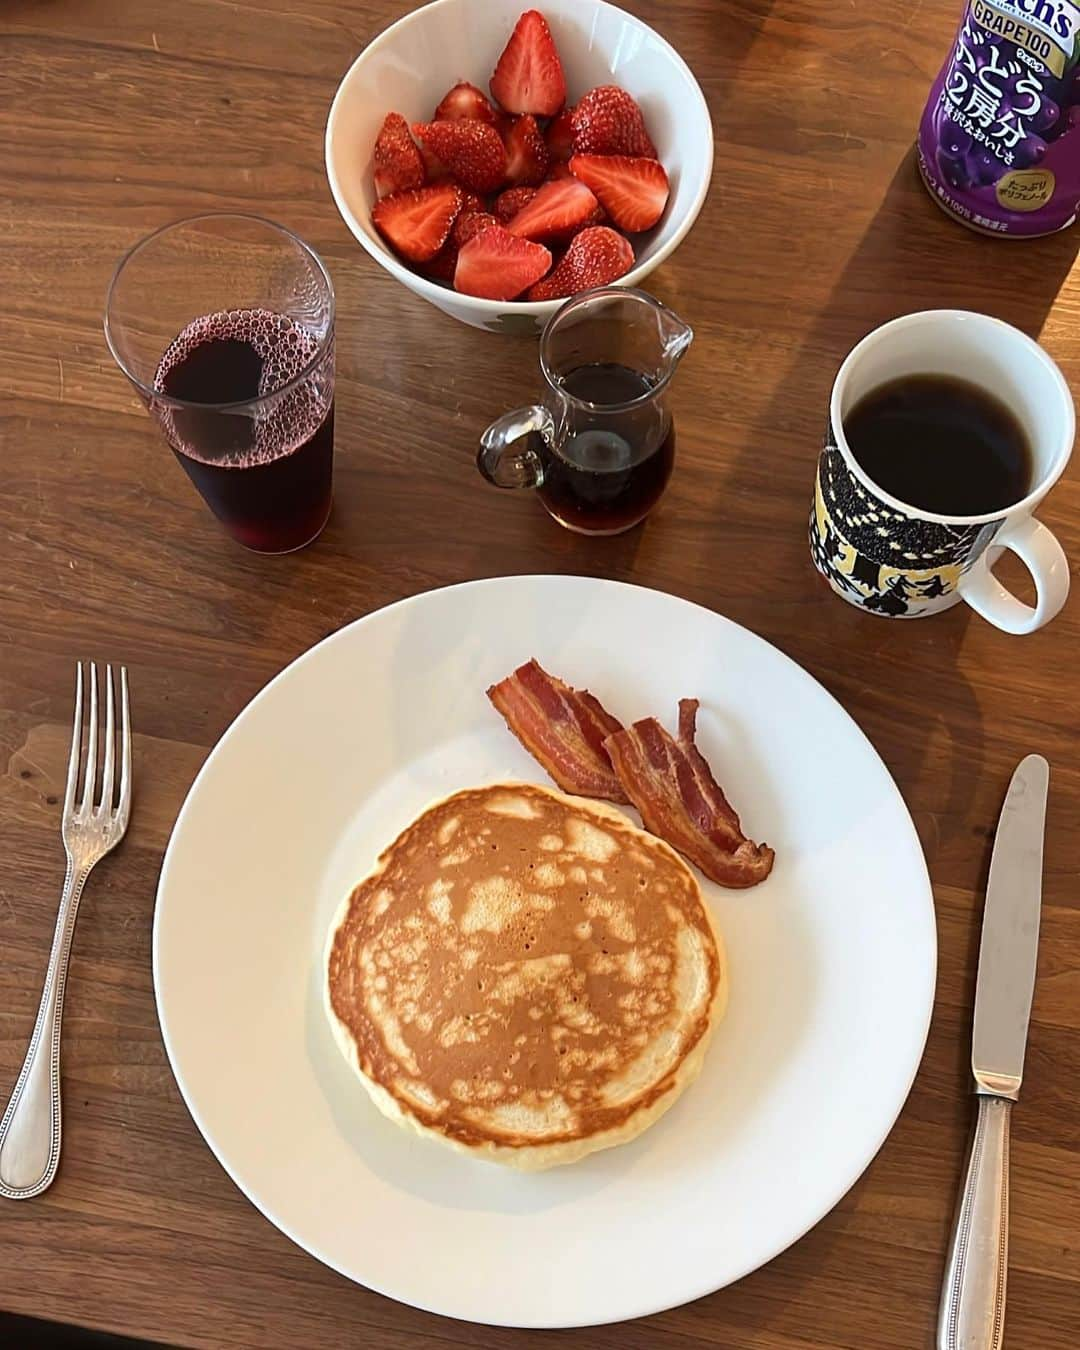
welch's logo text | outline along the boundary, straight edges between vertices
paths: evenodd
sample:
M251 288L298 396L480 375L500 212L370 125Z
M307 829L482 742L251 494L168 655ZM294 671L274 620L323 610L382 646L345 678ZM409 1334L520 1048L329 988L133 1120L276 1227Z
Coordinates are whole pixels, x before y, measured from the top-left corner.
M1068 0L988 0L995 10L1028 20L1054 39L1071 55L1077 31L1080 27L1080 10Z

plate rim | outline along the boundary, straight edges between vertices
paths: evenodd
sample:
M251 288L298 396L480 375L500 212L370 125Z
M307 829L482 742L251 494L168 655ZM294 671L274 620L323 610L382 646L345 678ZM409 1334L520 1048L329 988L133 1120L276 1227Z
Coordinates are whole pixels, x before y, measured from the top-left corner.
M306 648L278 671L244 705L211 748L186 793L171 829L155 889L151 947L152 980L157 1018L170 1069L182 1099L207 1148L235 1186L256 1211L303 1252L356 1285L408 1307L465 1324L538 1330L566 1330L634 1321L687 1305L731 1286L775 1260L801 1240L837 1207L871 1164L891 1134L909 1098L925 1054L936 999L938 952L935 898L924 849L909 808L887 763L853 716L821 682L782 649L749 628L700 603L658 587L575 573L542 572L505 574L450 583L415 592L362 614ZM167 1028L159 977L159 953L162 900L181 827L202 782L236 728L277 684L320 651L390 610L411 607L430 598L457 591L493 588L519 582L576 583L659 596L734 628L779 658L834 706L879 765L908 828L919 863L926 936L924 1008L910 1072L882 1134L852 1168L844 1169L845 1179L825 1208L763 1259L751 1261L717 1284L708 1279L699 1288L696 1283L684 1292L639 1300L629 1311L567 1321L556 1317L538 1320L498 1317L482 1319L442 1309L413 1296L406 1297L360 1278L304 1241L288 1223L254 1197L219 1151L184 1081Z

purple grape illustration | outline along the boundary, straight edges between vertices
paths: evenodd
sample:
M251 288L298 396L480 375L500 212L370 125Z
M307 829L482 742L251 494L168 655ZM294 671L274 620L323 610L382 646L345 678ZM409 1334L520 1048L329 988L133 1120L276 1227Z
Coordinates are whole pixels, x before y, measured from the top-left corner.
M936 156L937 166L943 179L949 186L959 189L970 185L967 168L963 156L950 156L939 147Z
M1058 104L1052 99L1048 97L1043 97L1038 110L1031 118L1032 129L1045 137L1055 126L1061 117L1061 110Z
M1046 142L1036 135L1030 135L1018 143L1014 151L1014 162L1013 167L1020 169L1033 167L1040 163L1046 152L1047 146Z
M976 185L987 185L994 182L1003 175L1007 167L987 149L979 147L969 157L969 171L972 183Z
M959 159L970 151L973 143L971 135L951 122L942 129L939 144L940 151L949 158Z
M1071 76L1067 76L1061 80L1046 74L1037 77L1041 86L1043 99L1049 99L1061 107L1071 101L1069 90Z

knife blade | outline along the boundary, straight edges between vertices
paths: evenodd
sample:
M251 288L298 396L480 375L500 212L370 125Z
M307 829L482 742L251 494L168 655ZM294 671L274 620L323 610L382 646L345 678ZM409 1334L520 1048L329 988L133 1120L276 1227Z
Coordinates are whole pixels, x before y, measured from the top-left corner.
M1021 1083L1036 970L1042 883L1043 842L1050 767L1041 755L1028 755L1015 770L1003 806L994 843L985 902L977 979L971 1067L979 1092L1016 1099Z
M1016 768L1009 786L994 842L984 910L976 990L972 1064L978 1098L978 1113L943 1282L938 1329L938 1350L1002 1350L1008 1266L1008 1194L1010 1114L1021 1084L1036 969L1042 882L1043 840L1050 768L1042 756L1030 755Z

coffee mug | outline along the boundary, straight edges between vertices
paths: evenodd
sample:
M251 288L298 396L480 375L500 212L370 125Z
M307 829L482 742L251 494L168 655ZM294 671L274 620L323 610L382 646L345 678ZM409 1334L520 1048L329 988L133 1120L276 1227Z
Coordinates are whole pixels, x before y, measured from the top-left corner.
M859 342L844 360L833 384L825 443L820 456L809 531L813 562L838 595L870 612L888 617L919 618L947 609L962 600L997 627L1014 634L1030 633L1048 623L1062 608L1069 591L1069 564L1057 539L1032 513L1066 468L1076 431L1073 401L1059 368L1036 342L1003 321L974 312L941 310L910 314L879 327ZM978 516L945 516L899 500L872 481L854 457L845 435L844 419L864 396L892 379L927 374L959 378L987 390L1009 407L1029 440L1033 471L1027 494L1007 507ZM1032 575L1037 597L1033 607L1022 602L998 581L990 567L1006 547L1018 554Z

